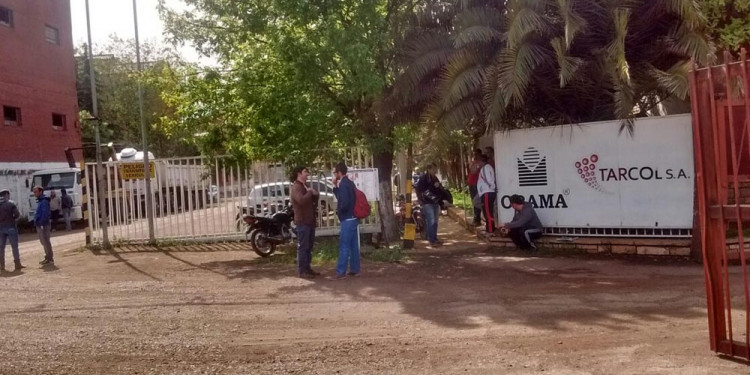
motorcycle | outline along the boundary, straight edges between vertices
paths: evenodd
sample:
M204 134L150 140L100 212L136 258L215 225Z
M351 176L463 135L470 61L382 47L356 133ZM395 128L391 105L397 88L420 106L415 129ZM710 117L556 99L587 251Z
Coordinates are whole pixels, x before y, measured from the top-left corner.
M243 215L243 221L246 225L245 234L255 252L262 257L267 257L271 255L275 252L276 246L288 243L293 242L296 236L293 226L294 213L290 205L277 211L270 217L247 215Z
M412 203L412 218L415 225L415 231L420 234L420 237L425 238L425 222L421 210L421 205L417 202ZM405 196L402 194L397 197L398 212L397 210L396 217L399 223L399 228L401 233L403 234L406 221L405 212L405 205L406 201Z

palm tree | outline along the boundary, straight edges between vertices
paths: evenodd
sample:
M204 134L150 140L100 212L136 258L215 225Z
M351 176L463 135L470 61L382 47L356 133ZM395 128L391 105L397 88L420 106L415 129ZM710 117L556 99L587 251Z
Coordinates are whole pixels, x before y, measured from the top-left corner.
M450 131L464 128L473 133L494 129L551 125L623 118L626 128L634 117L645 116L664 100L676 98L685 101L688 91L687 75L691 57L703 65L713 59L712 47L704 35L705 20L695 2L687 0L462 0L443 4L438 11L428 10L424 15L433 22L423 21L417 24L404 49L405 70L400 79L402 95L429 101L423 118Z

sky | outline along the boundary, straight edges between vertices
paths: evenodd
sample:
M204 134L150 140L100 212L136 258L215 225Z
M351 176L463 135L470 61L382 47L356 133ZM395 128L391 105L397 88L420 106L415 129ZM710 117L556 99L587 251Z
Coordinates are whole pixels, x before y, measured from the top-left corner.
M92 40L94 46L106 44L109 40L110 36L114 34L124 39L133 39L135 35L134 31L133 8L133 0L89 0ZM163 31L164 27L156 8L159 0L137 0L139 38L141 42L164 43ZM72 24L73 45L77 46L87 41L86 15L85 0L70 0ZM214 60L199 56L194 49L188 46L178 48L179 53L188 61L195 62L205 65L215 65ZM167 0L167 5L174 9L185 9L186 5L179 0Z

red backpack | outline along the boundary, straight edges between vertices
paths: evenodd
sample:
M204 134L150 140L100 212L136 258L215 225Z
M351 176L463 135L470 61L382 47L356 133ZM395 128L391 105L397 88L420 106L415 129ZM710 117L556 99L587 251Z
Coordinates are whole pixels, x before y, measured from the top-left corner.
M355 186L354 189L355 195L354 214L356 218L360 219L364 219L370 216L371 212L371 207L369 203L365 194Z

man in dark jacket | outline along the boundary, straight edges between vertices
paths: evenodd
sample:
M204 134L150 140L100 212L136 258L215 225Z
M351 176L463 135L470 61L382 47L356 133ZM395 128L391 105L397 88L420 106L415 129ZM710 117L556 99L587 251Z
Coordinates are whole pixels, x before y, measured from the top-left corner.
M53 252L50 237L51 233L51 220L50 199L44 195L44 189L40 186L33 187L33 192L37 199L37 206L34 217L34 222L39 239L45 251L45 258L39 263L43 265L54 264Z
M61 201L62 213L66 227L66 231L71 231L72 229L71 221L71 217L73 206L73 201L70 195L66 193L66 189L62 188L61 191Z
M416 189L418 198L421 203L421 210L425 220L425 227L427 238L431 246L435 247L443 244L437 237L439 216L441 212L441 201L443 198L443 188L436 174L437 169L434 163L427 166L425 174L417 181Z
M542 224L532 206L524 202L523 196L515 194L510 197L511 205L515 211L514 216L511 222L504 224L503 233L509 234L510 237L517 246L525 251L535 252L537 248L534 241L541 237L543 228Z
M311 255L315 239L315 228L316 224L315 215L315 202L317 202L319 194L316 190L307 186L307 181L310 174L308 169L303 166L299 166L293 169L292 175L291 200L294 213L294 220L296 227L297 243L297 252L298 276L302 278L312 278L321 274L311 269L312 253Z
M337 164L333 172L334 193L337 199L337 214L341 224L338 260L335 279L341 279L347 276L347 265L350 276L357 276L360 272L360 256L358 220L354 214L354 209L356 200L355 187L354 183L347 177L348 167L342 162Z
M10 191L6 189L0 190L0 272L5 272L5 247L8 240L10 241L15 267L15 271L19 271L25 267L21 264L19 251L18 236L16 221L20 217L20 213L15 203L10 200Z

